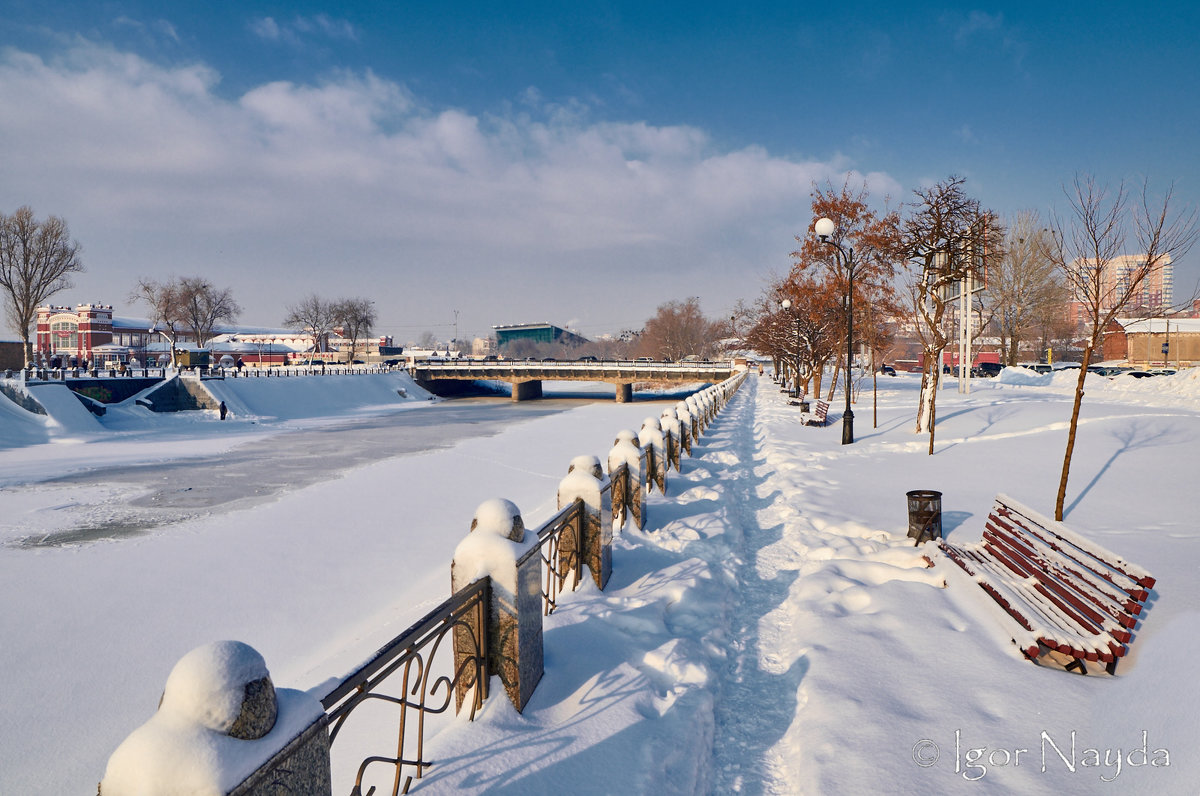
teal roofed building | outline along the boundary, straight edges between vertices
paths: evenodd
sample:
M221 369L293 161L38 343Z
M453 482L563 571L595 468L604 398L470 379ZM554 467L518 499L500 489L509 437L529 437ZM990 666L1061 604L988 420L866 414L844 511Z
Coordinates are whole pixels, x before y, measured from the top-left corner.
M562 328L549 323L536 323L532 324L500 325L493 326L498 347L503 348L506 344L519 340L528 340L539 343L560 343L570 346L580 345L589 342L588 339Z

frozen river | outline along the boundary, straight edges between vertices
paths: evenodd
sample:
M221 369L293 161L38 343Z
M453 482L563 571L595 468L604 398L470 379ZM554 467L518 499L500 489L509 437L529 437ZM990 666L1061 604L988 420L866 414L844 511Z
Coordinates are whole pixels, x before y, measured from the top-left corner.
M49 462L26 473L6 473L5 504L8 510L0 514L0 543L19 548L59 547L126 538L203 516L248 508L379 461L448 448L465 439L492 436L509 427L559 413L588 401L611 401L608 395L574 392L564 396L514 404L508 398L474 397L406 407L402 410L356 418L343 418L295 428L253 426L218 443L183 434L173 441L169 434L87 445L88 456L69 456L61 445ZM118 455L109 452L117 447L125 451ZM678 396L661 399L672 403Z
M176 458L156 452L152 460L85 470L5 489L7 502L27 505L17 525L11 512L0 525L9 544L26 548L63 546L126 537L203 515L247 508L381 460L447 448L466 438L491 436L508 427L579 406L579 400L554 399L520 403L494 398L470 398L428 405L384 415L343 421L318 427L257 435L227 450L196 457L185 441L175 447Z

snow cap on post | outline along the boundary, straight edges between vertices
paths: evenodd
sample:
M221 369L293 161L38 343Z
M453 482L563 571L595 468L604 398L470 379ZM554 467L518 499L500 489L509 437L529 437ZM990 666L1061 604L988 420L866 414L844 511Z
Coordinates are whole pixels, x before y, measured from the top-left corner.
M603 478L603 470L599 458L592 455L582 455L573 458L570 463L568 469L568 474L573 473L578 470L582 470L588 472L597 479Z
M456 591L479 579L490 576L495 584L505 589L511 596L517 593L517 561L526 550L524 524L516 504L504 499L490 499L480 504L476 511L468 534L455 549L452 562L452 585Z
M568 474L559 482L557 496L559 509L578 498L583 500L586 505L594 510L599 510L600 506L602 482L604 475L599 459L589 454L573 458L569 466Z
M518 508L514 503L505 499L495 498L484 501L477 508L470 527L470 532L479 531L503 537L515 542L522 542L524 538L524 524Z
M194 649L178 661L168 677L159 708L163 714L244 740L260 739L273 727L277 714L275 692L264 660L260 654L247 644L237 641L218 641Z
M323 715L319 702L303 697L317 706L302 705L288 692L282 709L262 656L250 646L238 641L218 641L199 647L180 658L169 675L157 712L123 741L110 756L98 792L104 796L131 796L149 793L225 793L252 772L262 756L269 757L280 751L265 741L282 713L292 712L282 723L295 722L297 708L308 712L305 723Z
M635 446L640 447L641 444L638 437L637 433L631 430L626 429L618 432L614 440L614 446L618 445L624 442L632 443Z

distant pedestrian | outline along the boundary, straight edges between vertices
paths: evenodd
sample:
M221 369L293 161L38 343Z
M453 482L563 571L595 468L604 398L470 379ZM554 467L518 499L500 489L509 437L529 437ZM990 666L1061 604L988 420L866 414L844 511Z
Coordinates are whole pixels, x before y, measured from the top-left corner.
M225 421L228 412L226 404L224 401L221 401L219 407L220 419Z
M244 367L244 363L241 357L238 357L236 361L235 366L236 370L240 373Z

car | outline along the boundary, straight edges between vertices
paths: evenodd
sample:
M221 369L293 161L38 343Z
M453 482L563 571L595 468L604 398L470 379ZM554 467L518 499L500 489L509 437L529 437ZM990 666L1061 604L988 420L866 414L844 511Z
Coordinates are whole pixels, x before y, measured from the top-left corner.
M1142 370L1126 370L1119 375L1121 375L1139 379L1152 377L1157 374L1151 372Z
M897 374L895 368L889 365L880 365L879 372L882 375L896 376Z
M972 369L970 374L974 377L993 377L998 376L1000 372L1005 367L1002 363L986 362L978 362Z
M1157 368L1151 369L1147 371L1153 375L1174 375L1178 372L1175 368L1171 368Z
M594 362L598 361L598 357L591 355L586 355L579 357L577 361L583 361Z
M1018 366L1032 370L1040 374L1049 374L1053 369L1052 365L1048 363L1022 363Z

